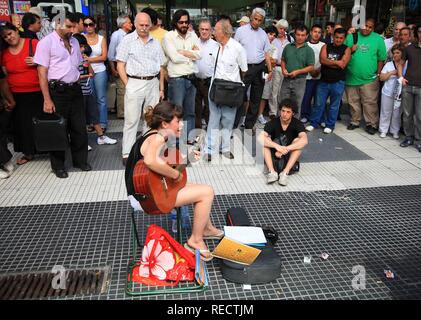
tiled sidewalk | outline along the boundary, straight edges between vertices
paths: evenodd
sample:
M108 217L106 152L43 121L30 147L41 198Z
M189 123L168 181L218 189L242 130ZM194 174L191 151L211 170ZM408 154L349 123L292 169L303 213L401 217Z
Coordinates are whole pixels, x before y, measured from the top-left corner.
M224 213L229 206L241 206L246 208L256 225L272 225L281 235L276 247L283 261L282 276L274 282L266 285L253 286L253 291L244 291L241 285L229 283L222 279L218 261L209 263L211 282L210 290L203 294L177 295L150 298L197 299L382 299L421 298L421 276L419 246L421 238L421 206L420 202L421 168L421 154L414 148L401 148L395 139L370 136L361 129L350 131L340 122L332 135L324 135L317 130L309 134L310 144L302 157L300 174L290 176L288 186L266 185L261 166L254 165L251 156L241 148L239 135L235 135L233 144L236 160L221 159L210 164L200 163L188 168L189 182L212 184L217 195L212 213L216 226L223 227ZM120 158L122 121L111 120L109 135L120 140L116 146L97 146L92 135L89 139L94 149L89 156L94 172L70 171L68 180L57 179L51 172L48 157L42 156L19 168L9 179L0 181L0 273L50 270L56 264L81 267L111 266L112 278L108 295L76 297L86 299L124 299L125 274L130 255L130 218L124 183L124 169ZM352 267L363 264L367 272L367 289L359 292L352 290ZM142 239L149 223L157 223L169 229L169 217L152 218L143 214L138 220ZM394 269L398 278L391 282L382 275L385 268ZM305 254L312 254L314 263L304 266L302 259ZM332 256L323 263L317 256L326 250Z

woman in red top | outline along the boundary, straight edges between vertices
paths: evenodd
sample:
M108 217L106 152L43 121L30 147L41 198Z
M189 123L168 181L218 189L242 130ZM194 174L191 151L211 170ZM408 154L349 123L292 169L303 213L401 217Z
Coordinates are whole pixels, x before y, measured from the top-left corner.
M0 25L0 35L6 44L6 48L3 51L0 65L2 65L4 70L7 75L7 81L16 102L16 105L13 111L14 147L15 152L23 152L23 157L18 160L16 164L20 165L32 160L36 151L33 137L32 118L43 112L43 98L39 83L37 68L33 61L33 56L37 46L38 40L21 38L17 29L13 24L7 23Z

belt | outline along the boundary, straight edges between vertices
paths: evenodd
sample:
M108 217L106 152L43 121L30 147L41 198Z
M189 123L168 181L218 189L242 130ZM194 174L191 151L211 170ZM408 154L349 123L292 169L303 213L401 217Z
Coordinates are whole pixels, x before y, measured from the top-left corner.
M210 81L211 79L211 77L207 77L209 78L196 78L200 81Z
M262 62L255 64L248 64L248 66L256 66L260 65L266 61L264 59Z
M70 83L68 83L58 80L49 80L48 82L50 86L55 86L68 87L72 87L80 84L80 82L78 81Z
M177 77L170 77L175 79L179 78L183 78L189 80L195 80L196 78L195 74L188 74L190 75L185 75Z
M157 75L151 76L139 77L130 75L126 75L130 78L132 78L140 80L151 80L158 77L158 73Z

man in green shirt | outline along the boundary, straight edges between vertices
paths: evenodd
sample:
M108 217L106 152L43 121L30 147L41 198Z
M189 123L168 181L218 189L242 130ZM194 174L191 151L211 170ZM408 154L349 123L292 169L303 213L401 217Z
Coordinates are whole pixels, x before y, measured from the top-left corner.
M295 32L296 42L287 45L283 51L281 63L282 72L284 79L282 83L280 95L283 98L278 101L285 99L290 98L295 100L298 106L298 109L294 116L298 119L300 119L301 111L301 106L305 91L307 74L314 71L315 58L313 50L308 45L306 41L308 34L308 30L306 26L303 25L296 28Z
M373 31L375 27L375 20L370 18L366 20L365 29L360 30L356 35L351 34L347 36L345 43L352 50L352 56L347 68L346 81L346 93L351 113L351 122L347 128L349 130L353 130L359 127L362 113L363 113L366 124L366 131L373 136L377 130L379 117L378 102L379 82L378 78L387 57L387 53L383 38Z

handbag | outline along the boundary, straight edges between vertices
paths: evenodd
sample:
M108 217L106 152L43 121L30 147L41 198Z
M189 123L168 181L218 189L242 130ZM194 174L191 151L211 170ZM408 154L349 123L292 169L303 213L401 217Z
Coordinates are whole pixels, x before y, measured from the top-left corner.
M169 235L164 229L156 225L152 224L148 228L147 234L141 260L138 266L134 268L132 273L134 282L141 283L145 285L158 286L169 286L174 287L181 281L193 281L195 278L195 272L196 262L194 254L186 249Z
M34 135L35 145L37 150L42 152L51 151L65 151L68 147L69 143L66 125L67 124L66 119L62 116L56 113L51 115L45 113L41 115L32 119Z
M237 108L243 106L244 98L245 88L244 84L240 82L236 82L220 79L215 78L216 68L218 60L220 48L219 47L214 70L214 77L209 94L209 98L218 105L233 107Z

